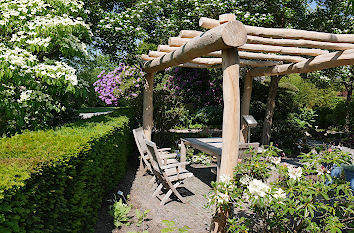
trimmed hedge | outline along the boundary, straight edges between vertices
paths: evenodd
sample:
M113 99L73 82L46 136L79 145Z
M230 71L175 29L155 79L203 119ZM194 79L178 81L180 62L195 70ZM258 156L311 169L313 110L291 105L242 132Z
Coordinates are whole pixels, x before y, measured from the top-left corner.
M92 232L96 221L96 215L104 194L112 189L124 175L128 156L132 147L131 129L129 119L130 113L128 109L120 109L112 114L79 121L53 130L28 132L8 138L0 139L0 233L18 232Z

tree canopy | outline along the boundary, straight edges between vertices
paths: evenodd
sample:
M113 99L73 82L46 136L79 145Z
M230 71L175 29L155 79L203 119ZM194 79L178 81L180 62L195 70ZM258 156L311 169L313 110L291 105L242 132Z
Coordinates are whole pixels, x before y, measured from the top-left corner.
M0 126L5 123L7 132L23 127L32 127L36 125L45 125L53 116L53 111L57 113L64 112L67 106L68 95L74 92L76 86L79 85L75 69L66 63L64 59L70 59L76 56L83 56L87 55L86 43L90 43L92 34L89 25L85 23L88 13L81 1L71 0L0 0L0 6L2 13L0 17L0 70L0 111L5 114L0 115Z

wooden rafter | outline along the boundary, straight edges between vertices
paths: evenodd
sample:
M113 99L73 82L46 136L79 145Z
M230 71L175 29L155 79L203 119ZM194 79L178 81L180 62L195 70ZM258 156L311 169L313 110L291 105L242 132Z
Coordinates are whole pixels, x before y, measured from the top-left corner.
M260 67L264 67L277 65L282 64L282 62L276 61L265 61L249 60L241 59L240 61L240 65L243 66ZM206 67L216 65L222 64L222 58L196 58L192 60L191 59L190 63L205 65ZM149 61L154 59L168 54L169 53L164 52L154 51L150 51L148 55L142 55L143 60Z
M246 59L270 60L288 62L295 62L293 63L300 62L306 60L306 58L299 56L279 55L273 54L257 53L241 51L239 54L240 57ZM159 45L158 47L158 51L155 52L163 52L167 53L175 51L178 47L171 47L167 45ZM222 55L221 51L215 51L207 54L204 56L215 57L222 57Z
M317 41L333 42L344 43L354 43L354 38L352 34L336 34L319 32L302 30L295 29L277 28L269 28L250 26L245 25L246 30L248 35L252 35L265 37L278 38L297 39L301 39ZM236 19L235 15L231 14L226 14L224 15L220 15L219 18L222 17L227 16L227 19L224 19L221 23L219 20L211 19L206 17L202 17L199 22L199 25L204 28L211 29L225 22L232 21Z
M350 65L354 65L354 49L349 49L351 50L340 51L322 55L309 59L305 61L293 64L289 64L279 65L273 67L265 68L256 68L250 71L249 75L253 77L261 76L265 76L282 75L294 73L305 73L339 66Z
M315 48L329 50L343 50L352 49L354 48L354 44L348 43L338 43L328 42L316 41L300 39L296 40L297 39L280 39L268 38L257 36L247 35L247 43L250 44L259 44L268 45L283 46L311 48ZM202 34L204 32L193 30L182 30L179 35L180 38L193 38Z
M171 66L176 66L183 63L188 62L193 59L199 57L203 55L217 50L242 46L246 41L246 32L244 26L241 22L237 21L233 21L219 26L208 31L199 36L192 39L182 46L173 52L161 57L145 63L144 68L145 72L153 72L164 69Z
M286 47L270 45L256 44L245 44L239 47L238 46L239 51L265 52L270 53L290 54L291 55L299 55L316 56L328 53L328 51L327 50L315 49L302 48L294 47ZM174 47L178 47L182 46L186 43L191 40L190 38L170 37L168 41L169 46Z

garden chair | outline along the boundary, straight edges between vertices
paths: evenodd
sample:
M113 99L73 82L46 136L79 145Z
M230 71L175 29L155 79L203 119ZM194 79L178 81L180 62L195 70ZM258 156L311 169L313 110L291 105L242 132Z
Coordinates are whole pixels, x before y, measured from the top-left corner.
M133 133L135 140L137 146L140 154L140 164L141 168L143 168L145 173L148 169L151 173L152 172L151 167L149 160L149 156L147 154L147 147L145 143L145 139L144 132L142 127L140 127L136 129L133 129ZM168 152L172 149L170 148L161 148L157 150L162 153L163 162L164 164L179 163L177 162L179 161L174 158L178 155L175 153L170 153Z
M156 178L158 185L152 196L157 196L164 187L167 191L167 192L160 202L160 205L164 205L167 201L173 192L181 202L186 203L185 199L181 195L177 190L177 187L182 184L184 179L191 177L194 177L192 173L182 167L190 163L186 162L183 162L167 164L164 164L162 158L163 154L158 150L155 143L149 140L145 140L148 151L148 155L150 158L151 164L151 168Z

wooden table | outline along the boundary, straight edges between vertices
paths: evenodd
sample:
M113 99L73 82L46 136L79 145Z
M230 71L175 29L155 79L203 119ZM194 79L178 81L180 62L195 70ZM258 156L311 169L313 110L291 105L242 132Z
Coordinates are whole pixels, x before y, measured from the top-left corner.
M218 137L214 137L216 138L182 138L181 141L181 161L184 162L186 158L186 145L192 147L201 151L212 155L216 157L217 161L217 180L219 180L219 175L221 162L222 146L222 138ZM240 143L239 146L239 151L242 153L239 153L239 158L242 158L245 150L249 149L250 146L254 148L258 148L259 147L259 143Z

